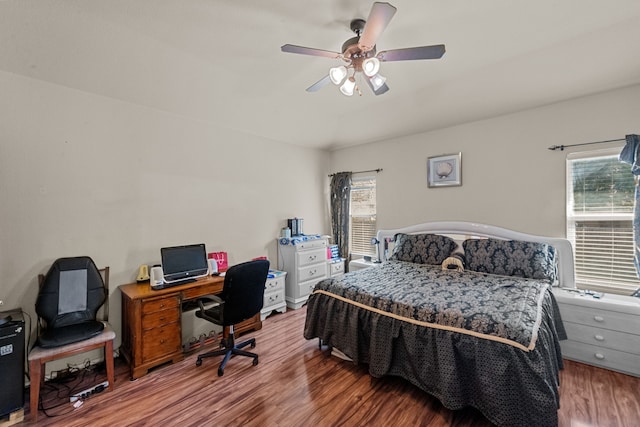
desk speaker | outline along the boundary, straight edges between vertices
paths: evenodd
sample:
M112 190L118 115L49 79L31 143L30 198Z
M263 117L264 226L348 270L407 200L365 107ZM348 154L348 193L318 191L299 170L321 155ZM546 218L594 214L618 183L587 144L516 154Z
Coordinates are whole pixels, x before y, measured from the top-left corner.
M163 271L162 267L152 267L150 273L150 282L151 286L158 285L162 285L164 282L164 278Z

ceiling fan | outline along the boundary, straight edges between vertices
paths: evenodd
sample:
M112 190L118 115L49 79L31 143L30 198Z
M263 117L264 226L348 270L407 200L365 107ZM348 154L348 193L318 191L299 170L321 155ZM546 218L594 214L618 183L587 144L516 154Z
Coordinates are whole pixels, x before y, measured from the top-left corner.
M345 41L342 46L341 52L336 52L287 44L280 47L283 52L325 57L342 60L345 64L331 68L326 76L306 89L309 93L317 91L330 82L340 86L340 90L344 95L351 96L356 91L361 94L356 82L356 73L362 73L364 80L376 96L386 93L389 89L386 83L386 78L379 74L380 63L385 62L409 60L438 59L445 54L445 45L437 45L387 50L376 53L376 43L398 9L386 2L374 2L367 21L360 19L353 19L350 24L351 30L355 32L356 36Z

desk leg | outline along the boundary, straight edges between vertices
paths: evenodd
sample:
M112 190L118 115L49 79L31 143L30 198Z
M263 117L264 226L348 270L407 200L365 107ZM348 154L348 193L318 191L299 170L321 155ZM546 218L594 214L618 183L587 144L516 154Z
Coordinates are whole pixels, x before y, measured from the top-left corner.
M37 421L38 415L38 409L39 395L42 379L42 366L39 360L32 360L29 367L30 371L30 417L32 421Z

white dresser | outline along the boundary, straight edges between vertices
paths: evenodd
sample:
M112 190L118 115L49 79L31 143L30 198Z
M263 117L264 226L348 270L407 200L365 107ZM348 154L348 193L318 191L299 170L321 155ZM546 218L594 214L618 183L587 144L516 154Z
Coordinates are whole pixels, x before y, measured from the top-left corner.
M636 376L640 376L640 298L629 297L610 294L605 294L600 298L595 298L590 295L559 289L554 289L554 294L558 303L563 322L569 339L561 342L562 353L565 358L582 362Z
M305 304L316 283L321 280L329 277L329 265L327 261L328 236L308 236L306 241L296 237L290 239L284 238L278 239L278 254L279 258L278 267L287 272L285 283L285 295L287 308L298 309Z
M263 307L261 311L261 322L274 311L282 313L286 312L285 291L285 284L286 272L281 271L269 270L269 276L266 281L265 286Z

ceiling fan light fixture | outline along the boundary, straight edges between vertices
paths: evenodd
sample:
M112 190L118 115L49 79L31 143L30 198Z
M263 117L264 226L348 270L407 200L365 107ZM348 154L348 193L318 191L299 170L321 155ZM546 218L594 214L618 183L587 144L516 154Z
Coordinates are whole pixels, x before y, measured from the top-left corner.
M385 83L386 82L386 78L379 74L377 74L369 78L370 82L374 91L376 91L382 87Z
M371 57L363 61L362 65L362 69L364 73L367 77L371 77L376 75L378 72L380 68L380 63L379 59L375 57Z
M348 96L352 96L354 92L355 84L355 79L353 76L348 78L340 88L340 90L344 95Z
M331 68L329 72L329 75L331 80L335 85L339 85L344 80L347 75L347 71L346 67L341 65L341 66Z

